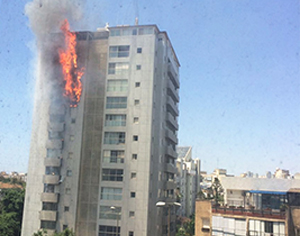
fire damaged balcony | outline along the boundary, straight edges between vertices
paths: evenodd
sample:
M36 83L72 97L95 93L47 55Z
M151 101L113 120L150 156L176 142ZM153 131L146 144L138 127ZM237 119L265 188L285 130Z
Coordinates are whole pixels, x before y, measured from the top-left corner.
M56 221L57 219L57 211L53 211L44 210L40 211L40 220L49 221Z
M168 74L174 85L176 89L178 89L180 84L179 81L177 73L176 74L175 70L171 64L169 62L168 69Z
M43 202L56 203L58 202L58 196L60 196L56 193L49 193L43 192L45 193L42 193L41 197L41 201Z
M62 159L58 158L45 158L44 161L44 165L47 166L56 167L60 167L62 162Z

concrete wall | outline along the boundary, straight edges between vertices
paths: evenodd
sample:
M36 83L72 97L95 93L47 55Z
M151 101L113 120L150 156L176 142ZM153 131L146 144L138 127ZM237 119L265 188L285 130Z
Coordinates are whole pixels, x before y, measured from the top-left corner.
M206 200L196 200L195 208L196 206L195 215L195 236L211 236L212 214L211 202ZM208 227L209 225L209 229Z

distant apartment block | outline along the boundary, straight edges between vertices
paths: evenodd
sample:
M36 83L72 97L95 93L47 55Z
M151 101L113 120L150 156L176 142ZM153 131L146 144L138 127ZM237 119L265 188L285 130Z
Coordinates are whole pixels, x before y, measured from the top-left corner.
M200 188L200 159L192 159L192 147L177 147L177 151L178 155L176 162L176 166L178 171L176 178L178 199L181 204L179 211L179 215L188 217L194 213L195 213L195 200L198 192Z

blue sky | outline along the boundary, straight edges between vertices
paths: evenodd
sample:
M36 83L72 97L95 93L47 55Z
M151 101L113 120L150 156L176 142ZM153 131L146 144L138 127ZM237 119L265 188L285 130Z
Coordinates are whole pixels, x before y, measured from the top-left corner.
M300 4L298 0L199 0L195 1L173 0L158 1L120 0L107 1L101 0L86 0L87 4L82 7L85 14L80 24L73 25L73 30L94 30L98 27L103 27L107 21L112 26L123 24L134 24L135 15L139 15L139 24L157 24L160 29L167 31L181 63L180 78L181 82L180 97L179 139L181 145L193 146L193 157L201 158L203 170L211 171L215 168L226 168L230 173L239 174L248 170L262 174L269 170L273 172L276 167L288 169L293 173L300 172L300 34ZM34 36L28 26L28 20L23 10L27 0L13 1L0 0L0 112L0 170L26 172L29 154L34 90L33 68L34 48Z

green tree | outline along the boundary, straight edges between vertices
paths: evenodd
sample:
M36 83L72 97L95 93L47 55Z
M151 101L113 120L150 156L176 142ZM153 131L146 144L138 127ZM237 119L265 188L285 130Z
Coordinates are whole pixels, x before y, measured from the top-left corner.
M23 189L3 189L0 194L1 198L0 205L0 235L11 236L18 236L20 235L22 220L23 208L24 202L25 190Z
M211 187L213 192L213 197L217 205L220 203L218 202L223 202L223 197L221 193L223 192L223 189L219 179L218 178L214 178L214 181Z

